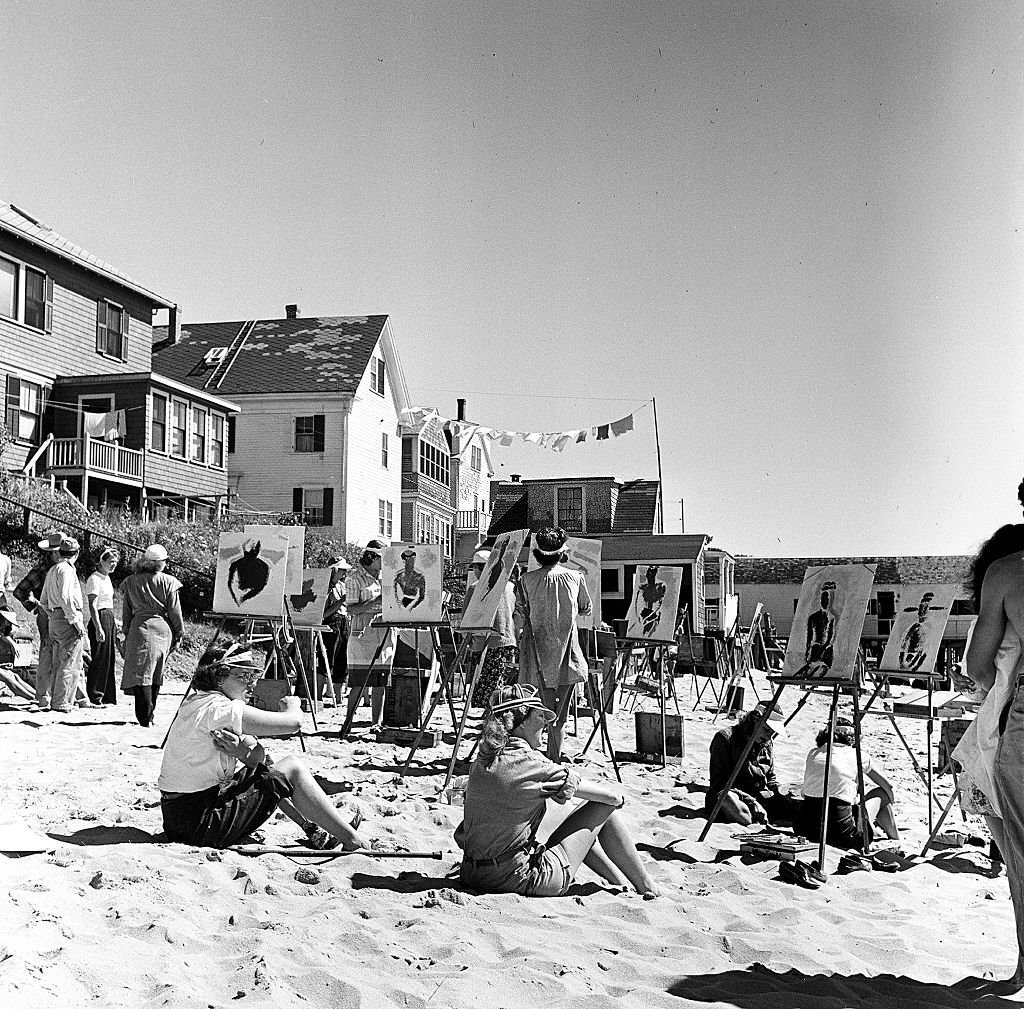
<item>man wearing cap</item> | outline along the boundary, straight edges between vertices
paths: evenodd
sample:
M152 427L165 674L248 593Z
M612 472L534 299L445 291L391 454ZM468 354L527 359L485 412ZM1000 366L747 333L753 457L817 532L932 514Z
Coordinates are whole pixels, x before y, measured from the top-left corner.
M330 577L324 613L324 624L331 628L330 640L324 643L331 660L330 676L336 705L340 706L342 694L348 671L348 644L350 632L350 619L347 611L346 598L346 578L352 567L343 556L339 554L330 558Z
M74 705L78 682L83 673L83 660L85 641L84 601L76 567L79 550L78 540L64 536L59 547L59 561L47 573L40 598L40 605L46 610L49 621L49 637L52 683L51 711L69 712Z
M379 726L382 718L387 680L393 655L393 646L390 629L369 626L382 609L380 573L384 543L372 538L367 544L359 561L348 574L345 584L347 607L351 624L348 648L348 658L350 685L346 723L350 724L365 689L371 688L371 714L373 726Z
M39 602L46 576L51 567L59 561L59 547L64 537L62 533L53 531L36 544L42 553L40 562L30 569L13 590L13 594L35 618L40 639L35 684L35 701L40 711L46 711L50 708L52 687L52 671L49 644L49 620L46 611L40 606Z
M401 554L405 566L395 577L393 587L396 599L403 608L414 609L422 603L426 594L426 580L424 575L416 569L415 565L417 554L413 547L408 547Z
M741 824L791 822L799 806L799 799L780 791L774 764L773 740L785 733L784 716L777 706L765 721L764 713L768 705L762 702L741 717L735 726L722 728L713 737L710 748L710 773L709 789L705 797L705 812L709 815L737 765L748 742L753 736L753 743L730 790L725 793L716 820Z

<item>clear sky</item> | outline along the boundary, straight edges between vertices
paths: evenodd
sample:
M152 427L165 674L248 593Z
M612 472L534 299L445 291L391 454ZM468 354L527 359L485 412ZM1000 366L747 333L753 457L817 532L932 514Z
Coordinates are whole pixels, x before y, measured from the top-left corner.
M1015 487L1024 473L1022 430L1024 4L1012 2L594 2L276 2L8 0L0 29L0 196L182 306L186 322L282 317L284 303L298 302L303 315L390 314L414 401L452 416L462 394L474 419L499 428L548 431L607 423L657 398L668 532L679 532L682 498L687 532L705 531L734 553L789 555L968 552L1001 523L1020 519ZM553 454L528 446L495 454L497 474L657 476L650 405L630 436Z

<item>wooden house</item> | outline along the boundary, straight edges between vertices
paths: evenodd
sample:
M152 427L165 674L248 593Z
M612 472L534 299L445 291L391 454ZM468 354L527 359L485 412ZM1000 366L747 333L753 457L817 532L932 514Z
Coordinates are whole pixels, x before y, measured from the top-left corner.
M190 389L152 372L153 313L164 311L173 322L177 306L66 239L15 206L0 203L0 377L4 383L7 444L2 465L11 472L58 481L90 507L117 507L148 514L159 508L188 513L189 508L214 512L226 500L227 480L223 446L229 415L238 408L215 393Z

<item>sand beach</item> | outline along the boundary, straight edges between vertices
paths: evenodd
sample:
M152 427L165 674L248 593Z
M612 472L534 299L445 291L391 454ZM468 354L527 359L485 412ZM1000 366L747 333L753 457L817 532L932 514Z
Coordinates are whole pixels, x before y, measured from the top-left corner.
M584 868L568 897L544 899L463 893L453 873L459 855L451 836L462 809L437 801L451 742L419 752L407 777L397 774L408 750L367 739L359 721L349 741L336 740L341 713L328 708L305 735L306 759L327 792L360 808L366 819L361 832L380 848L442 852L442 859L375 859L358 854L321 862L268 854L257 858L163 842L156 786L161 741L185 686L170 684L150 730L135 725L129 704L62 715L29 713L13 701L0 710L0 760L7 771L1 820L29 827L46 838L52 851L0 859L3 895L0 922L0 1004L22 1008L51 1007L392 1006L596 1006L735 1007L956 1006L970 1004L970 992L954 985L969 975L1005 976L1014 961L1013 920L1005 874L993 878L985 848L948 849L915 858L927 834L926 793L884 718L870 720L864 749L897 787L904 838L900 871L834 875L817 891L780 881L777 861L753 861L740 854L736 826L719 825L699 844L709 739L718 726L680 680L687 754L665 769L638 763L622 764L628 819L664 896L655 901L607 890ZM776 747L782 783L798 787L806 753L827 709L827 697L815 695ZM616 748L633 749L633 715L621 710L610 721ZM595 744L578 764L584 776L609 777L611 764ZM267 844L292 844L298 830L280 816L265 826ZM923 761L924 723L902 727ZM591 728L583 718L566 749L578 754ZM298 738L272 741L275 756L301 750ZM950 827L978 832L956 814ZM949 777L940 779L939 797L949 796Z

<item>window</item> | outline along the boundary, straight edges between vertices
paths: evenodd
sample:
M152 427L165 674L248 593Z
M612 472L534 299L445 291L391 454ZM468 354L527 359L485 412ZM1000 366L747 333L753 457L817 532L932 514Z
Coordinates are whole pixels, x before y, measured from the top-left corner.
M416 541L422 543L438 543L441 547L443 556L447 557L451 555L452 535L452 524L434 513L424 510L418 510L416 521Z
M225 420L222 415L211 413L210 418L210 446L209 465L216 467L224 467L224 446Z
M186 458L188 414L188 404L184 402L175 400L172 404L171 417L171 453L180 458Z
M152 407L151 430L151 447L154 451L167 452L167 415L168 397L154 392L151 397Z
M121 306L101 299L97 304L96 349L98 353L125 361L127 357L129 315Z
M383 468L387 469L389 464L389 449L388 436L386 433L382 433L381 452L381 463Z
M621 592L620 583L620 570L617 568L602 568L601 573L601 590L602 594L609 593L619 594Z
M383 397L385 394L385 363L383 357L375 356L371 357L370 374L370 381L371 391Z
M379 499L379 534L388 538L391 538L393 534L393 507L391 502L383 499Z
M963 616L972 615L976 612L973 603L970 599L954 599L951 606L950 613L951 616Z
M27 265L0 257L0 315L41 331L50 332L52 328L53 281L46 274Z
M304 523L311 526L333 526L333 487L323 487L321 488L293 488L293 511L300 515Z
M436 481L446 487L450 486L450 457L448 451L440 448L421 439L419 445L419 453L420 473Z
M6 423L9 435L18 441L33 444L39 444L43 406L43 389L41 385L8 375L6 386Z
M583 487L558 487L556 493L557 525L565 530L578 532L583 531Z
M295 451L304 453L319 452L325 452L325 418L323 414L295 418Z
M199 407L193 407L192 414L191 460L196 462L205 464L206 460L207 432L207 411Z
M233 415L228 417L227 450L229 454L233 454L236 450L235 446L236 438L237 416Z
M482 449L478 446L475 445L471 447L471 470L480 471L482 467Z

